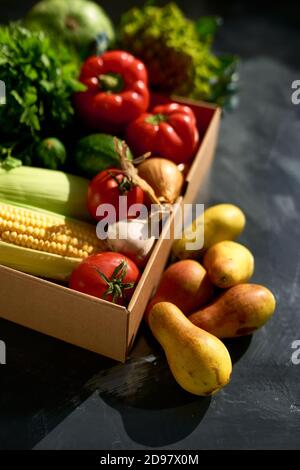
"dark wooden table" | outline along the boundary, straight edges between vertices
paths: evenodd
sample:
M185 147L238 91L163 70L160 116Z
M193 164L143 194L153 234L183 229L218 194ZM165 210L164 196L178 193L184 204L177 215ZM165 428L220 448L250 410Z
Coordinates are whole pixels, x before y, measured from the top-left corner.
M277 17L253 16L233 2L217 44L218 50L239 53L242 59L240 70L241 81L240 106L234 113L228 114L223 119L217 155L212 175L210 203L231 202L240 205L247 214L248 225L241 240L253 250L256 260L255 282L262 283L273 289L278 301L277 313L269 324L254 336L230 341L228 345L234 361L234 372L231 384L213 398L197 398L182 391L171 377L161 351L143 326L127 365L122 365L4 321L0 321L0 338L7 343L7 365L0 367L0 447L4 449L137 449L160 448L167 449L300 448L300 365L294 365L291 359L293 342L300 339L300 248L300 107L291 103L291 82L300 78L299 32L290 19L281 14ZM32 1L1 0L0 20L18 17ZM114 17L119 16L120 4L107 1L107 8ZM195 12L197 2L184 2L188 11ZM212 7L213 13L219 10L216 1Z

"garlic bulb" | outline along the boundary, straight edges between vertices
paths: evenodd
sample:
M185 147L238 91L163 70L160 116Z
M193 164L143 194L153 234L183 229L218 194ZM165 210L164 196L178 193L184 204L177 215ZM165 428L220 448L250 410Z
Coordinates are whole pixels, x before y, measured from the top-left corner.
M134 262L140 266L143 266L150 254L155 242L155 236L149 236L149 230L148 219L132 219L128 220L122 220L110 225L109 224L107 235L107 244L110 250L122 253L131 258Z

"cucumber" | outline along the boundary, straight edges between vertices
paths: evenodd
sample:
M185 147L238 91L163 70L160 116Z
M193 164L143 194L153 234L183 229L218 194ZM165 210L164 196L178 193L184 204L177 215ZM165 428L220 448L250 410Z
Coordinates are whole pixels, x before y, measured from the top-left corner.
M75 161L78 168L85 176L92 178L102 171L109 168L120 168L119 158L115 151L114 136L106 134L93 134L81 139L78 143L75 150ZM128 147L127 158L131 160L133 159L132 153Z

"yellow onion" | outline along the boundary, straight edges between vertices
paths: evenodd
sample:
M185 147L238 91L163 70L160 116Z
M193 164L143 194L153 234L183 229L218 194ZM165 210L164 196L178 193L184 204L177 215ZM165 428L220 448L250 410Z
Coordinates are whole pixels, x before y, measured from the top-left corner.
M169 203L171 204L175 202L180 194L184 179L182 174L175 163L167 159L154 157L151 157L142 162L138 167L138 175L148 183L153 189L160 202L165 203Z

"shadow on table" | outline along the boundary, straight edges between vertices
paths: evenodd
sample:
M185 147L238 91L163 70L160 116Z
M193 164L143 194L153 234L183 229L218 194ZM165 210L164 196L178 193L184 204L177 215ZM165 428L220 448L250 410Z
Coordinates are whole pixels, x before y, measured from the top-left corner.
M211 397L198 397L184 391L175 381L170 371L162 350L144 326L140 337L131 357L125 365L119 365L112 368L99 375L96 379L100 397L110 406L118 411L122 418L125 429L130 438L140 444L152 447L159 447L173 444L187 437L199 426L209 408ZM240 359L249 347L251 340L250 336L227 341L226 343L234 363ZM95 383L91 383L92 387L95 390Z
M2 426L0 430L0 449L30 449L60 423L93 393L98 390L101 398L110 406L118 411L122 417L125 429L131 439L143 445L157 447L171 444L180 441L193 432L203 419L209 407L210 399L193 396L180 388L172 377L162 351L145 326L127 364L122 364L13 324L1 319L0 324L1 337L7 345L7 365L1 368L0 402ZM241 338L227 342L234 363L243 355L250 343L251 338Z
M233 365L239 361L241 359L248 349L251 343L252 339L252 335L248 335L246 336L229 339L224 340L224 343L228 350L230 354Z
M0 441L0 449L30 449L60 423L78 406L90 396L93 390L84 388L87 381L101 370L112 367L116 362L60 341L0 319L0 338L5 341L7 349L7 364L1 367L0 404L1 414Z
M180 441L193 432L204 417L210 403L210 398L196 397L186 392L179 387L173 378L163 355L154 354L140 359L134 358L124 365L118 366L107 372L105 377L102 376L99 385L99 394L104 401L119 412L122 418L125 429L129 437L136 442L143 445L153 447L165 446Z

